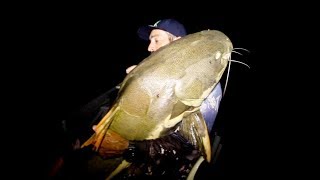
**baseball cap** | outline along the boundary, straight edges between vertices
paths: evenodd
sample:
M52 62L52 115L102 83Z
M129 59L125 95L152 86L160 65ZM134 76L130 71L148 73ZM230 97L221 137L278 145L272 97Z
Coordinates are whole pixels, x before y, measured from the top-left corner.
M182 37L186 35L186 30L183 24L182 24L176 20L172 19L164 19L156 22L155 24L151 25L143 26L139 28L137 33L140 38L145 40L149 40L149 36L152 30L155 29L160 29L168 32L176 36L180 36Z

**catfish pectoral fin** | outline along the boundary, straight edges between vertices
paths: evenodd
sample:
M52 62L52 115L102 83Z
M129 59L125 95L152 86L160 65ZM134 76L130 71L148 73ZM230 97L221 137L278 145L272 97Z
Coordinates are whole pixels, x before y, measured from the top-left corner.
M129 141L121 136L115 132L111 130L108 130L108 131L104 137L98 151L101 156L105 158L113 157L117 157L122 155L124 151L128 148L129 144Z
M209 162L211 161L211 146L210 139L207 127L204 119L200 111L200 110L189 115L182 120L181 125L180 131L182 135L201 151L204 155L208 163Z
M99 149L100 146L103 140L105 135L107 132L110 125L112 121L112 119L111 119L118 110L120 108L117 106L113 106L110 110L101 120L98 124L97 124L95 132L87 141L82 144L81 148L82 148L89 145L93 144L96 150Z

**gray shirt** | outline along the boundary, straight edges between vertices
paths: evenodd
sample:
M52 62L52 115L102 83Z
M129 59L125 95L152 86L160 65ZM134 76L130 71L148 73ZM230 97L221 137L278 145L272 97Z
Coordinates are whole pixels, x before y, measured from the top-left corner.
M222 90L220 82L219 82L209 95L203 102L200 107L200 110L203 116L207 126L209 132L211 132L211 131L217 115L219 106L222 96Z

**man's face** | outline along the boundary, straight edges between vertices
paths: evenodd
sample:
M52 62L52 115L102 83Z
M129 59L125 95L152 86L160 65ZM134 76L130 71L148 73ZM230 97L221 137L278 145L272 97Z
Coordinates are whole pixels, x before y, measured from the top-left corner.
M169 34L165 31L159 29L156 29L152 30L149 36L150 43L148 47L148 51L151 52L153 52L159 49L159 48L168 44L171 42L170 39Z

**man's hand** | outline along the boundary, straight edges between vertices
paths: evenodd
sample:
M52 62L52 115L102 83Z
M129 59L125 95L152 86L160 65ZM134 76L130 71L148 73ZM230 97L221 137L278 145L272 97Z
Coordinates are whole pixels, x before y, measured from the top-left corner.
M163 159L169 159L174 160L177 158L187 158L190 160L192 160L200 155L198 151L194 149L193 145L178 133L172 133L172 134L156 139L152 140L134 141L130 141L128 148L124 153L124 157L127 161L132 162L146 161L151 160L155 161Z

